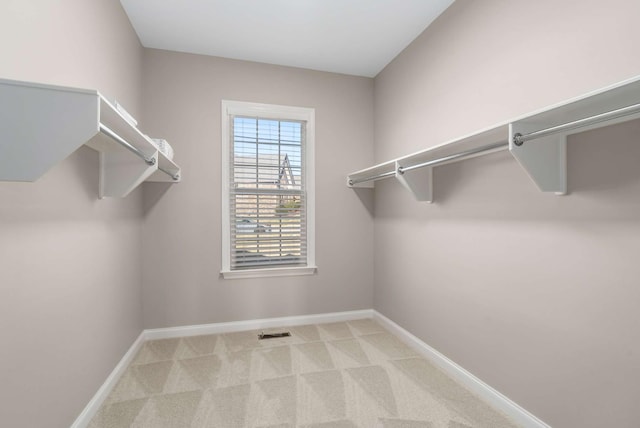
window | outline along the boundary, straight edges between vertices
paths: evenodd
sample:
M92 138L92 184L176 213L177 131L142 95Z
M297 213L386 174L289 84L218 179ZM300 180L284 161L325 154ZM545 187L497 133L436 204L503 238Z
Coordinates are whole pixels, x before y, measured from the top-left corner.
M314 244L314 178L313 169L314 109L229 101L222 101L223 174L222 211L223 224L222 275L226 278L273 276L310 274L315 273Z

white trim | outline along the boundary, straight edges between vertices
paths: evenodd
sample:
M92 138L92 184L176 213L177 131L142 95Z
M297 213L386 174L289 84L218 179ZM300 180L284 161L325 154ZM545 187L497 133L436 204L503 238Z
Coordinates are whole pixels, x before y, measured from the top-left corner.
M222 100L223 111L223 115L244 115L272 119L286 119L308 121L310 112L313 113L314 109L312 108L292 106L278 105L239 101L227 100Z
M296 316L239 321L144 330L130 348L70 428L83 428L87 426L145 341L152 340L234 332L293 326L334 322L341 322L366 318L372 318L398 337L424 357L485 401L508 416L516 423L525 428L551 428L551 427L481 380L380 313L372 309L352 311Z
M313 266L307 266L303 267L290 267L276 268L256 269L252 269L232 271L220 271L224 279L235 279L254 278L277 277L289 276L312 275L316 273L317 267Z
M215 334L289 326L296 326L310 324L319 324L333 322L340 322L373 317L373 309L360 310L319 314L239 321L154 329L147 329L142 332L110 374L102 385L70 427L71 428L86 428L90 422L140 349L144 342L151 340L185 337L209 334Z
M316 273L315 248L315 108L266 104L226 100L221 100L221 124L222 152L221 161L222 201L221 205L222 215L222 265L221 274L224 279L272 277L275 276L308 275ZM307 224L306 235L307 251L305 271L295 268L285 268L278 270L273 268L257 269L250 269L251 274L231 270L230 249L231 241L230 232L231 226L230 217L229 194L230 190L229 186L230 120L231 115L245 115L266 118L300 120L306 122L305 150L305 159L303 172L305 176L305 192Z
M222 228L221 232L222 260L222 271L230 271L230 262L231 251L230 244L231 240L230 231L231 226L230 213L230 199L229 201L230 187L229 179L230 171L229 159L230 147L230 117L228 107L232 105L230 101L222 100L221 105L221 176L222 189L221 214L221 220Z
M152 340L203 335L256 330L264 328L272 328L313 324L319 324L333 322L340 322L368 318L373 318L373 310L371 309L320 314L260 319L229 322L187 326L164 328L145 330L145 340Z
M117 382L124 373L146 340L148 340L144 330L134 342L110 374L102 385L69 428L86 428L90 422L102 405L107 397L115 386Z
M385 316L374 310L373 319L378 322L427 359L442 370L448 375L479 396L493 407L500 410L523 428L551 428L550 426L463 368Z
M307 228L306 232L307 252L307 266L316 266L315 249L315 157L315 109L307 109L307 114L305 144L305 164L304 168L306 195L306 216Z

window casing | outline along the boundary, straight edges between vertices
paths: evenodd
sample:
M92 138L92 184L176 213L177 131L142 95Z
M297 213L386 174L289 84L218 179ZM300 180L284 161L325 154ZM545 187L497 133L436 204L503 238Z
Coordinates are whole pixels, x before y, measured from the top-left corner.
M231 101L222 101L222 175L223 188L222 197L222 258L222 273L224 278L236 278L311 274L315 272L314 229L314 186L313 155L315 122L313 109Z

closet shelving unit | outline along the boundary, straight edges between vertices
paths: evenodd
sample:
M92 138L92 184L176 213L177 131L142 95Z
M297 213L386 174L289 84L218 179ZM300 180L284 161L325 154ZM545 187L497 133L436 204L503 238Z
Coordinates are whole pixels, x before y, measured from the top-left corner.
M432 167L508 149L541 191L562 195L566 193L566 138L571 134L640 118L640 75L632 79L587 94L448 142L349 174L347 178L348 186L354 188L373 188L375 181L394 177L420 201L433 202Z
M84 144L100 152L100 182L99 197L125 197L144 181L176 183L180 181L180 167L158 150L151 140L126 119L124 115L98 91L0 79L0 181L36 181L52 167Z

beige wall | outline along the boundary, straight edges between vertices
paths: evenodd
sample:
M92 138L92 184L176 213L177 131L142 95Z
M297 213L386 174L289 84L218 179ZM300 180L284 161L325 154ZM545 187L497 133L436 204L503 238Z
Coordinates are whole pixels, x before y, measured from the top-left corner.
M98 156L92 149L82 148L34 183L0 182L0 425L8 427L69 427L141 331L141 236L142 200L140 191L123 200L98 200ZM98 89L108 97L118 99L134 114L139 113L140 97L141 46L118 2L110 0L90 1L80 0L40 1L4 0L0 6L0 77Z
M640 395L638 358L640 354L639 315L636 305L640 300L638 252L640 248L640 175L638 171L640 122L636 121L571 137L568 144L568 197L540 193L511 156L504 152L434 169L434 204L417 203L398 183L388 181L377 184L375 210L375 308L554 427L636 427L640 416L636 401ZM471 1L459 0L375 79L375 149L377 162L418 150L613 83L640 74L638 49L640 4L634 1Z
M372 162L373 122L373 80L369 79L224 59L145 49L143 95L145 124L167 138L176 150L176 161L184 169L183 180L158 198L166 189L164 185L148 185L145 189L144 260L144 321L147 328L332 312L371 308L373 303L373 221L370 213L345 185L346 175L354 166L364 166ZM316 258L319 269L317 275L262 279L224 280L219 277L221 266L221 103L222 99L311 107L316 110Z
M0 412L4 425L62 427L71 423L143 327L159 327L360 309L374 307L555 427L634 427L639 416L634 399L640 395L638 383L637 282L640 227L638 121L571 137L569 144L569 197L541 194L506 152L435 169L435 205L418 204L395 182L377 184L375 224L369 210L373 202L367 192L356 193L343 185L348 172L449 139L640 73L640 56L634 55L640 35L638 2L488 0L477 2L460 0L374 80L156 50L143 51L117 1L9 1L0 5L0 77L93 88L121 101L140 120L143 131L169 139L185 177L179 185L147 184L124 200L97 200L97 154L84 147L35 183L0 183L0 339ZM318 275L306 277L236 280L220 280L220 101L224 99L316 107L317 251ZM375 129L375 160L371 150Z

